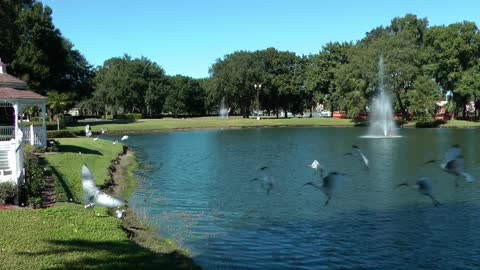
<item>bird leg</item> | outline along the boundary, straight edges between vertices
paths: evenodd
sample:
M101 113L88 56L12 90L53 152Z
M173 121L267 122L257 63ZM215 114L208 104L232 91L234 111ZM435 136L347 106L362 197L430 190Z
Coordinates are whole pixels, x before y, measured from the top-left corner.
M433 196L429 194L430 195L426 195L429 196L431 198L432 202L435 207L441 206L441 203L436 200Z
M323 205L327 206L328 205L331 198L331 196L328 196L326 202L325 200L325 204Z

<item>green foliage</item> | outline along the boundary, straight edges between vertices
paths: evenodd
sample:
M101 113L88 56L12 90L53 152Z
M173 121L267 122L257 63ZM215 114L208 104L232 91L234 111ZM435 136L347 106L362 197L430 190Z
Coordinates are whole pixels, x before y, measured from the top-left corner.
M106 61L102 67L97 71L94 82L96 86L96 90L91 100L99 103L97 107L105 113L109 112L114 115L121 112L132 113L139 113L146 114L156 112L155 106L163 104L163 95L161 94L167 86L166 81L166 76L163 69L155 63L143 57L138 59L133 59L126 54L123 58L112 58Z
M3 205L9 202L12 202L13 198L18 195L18 189L16 185L11 182L1 182L0 185L0 205Z
M193 79L189 77L177 75L169 78L170 87L167 93L163 109L165 113L171 114L175 117L178 117L180 115L200 115L205 113L204 106L204 91L200 84L198 80Z
M57 130L59 126L61 128L59 129L64 129L66 125L66 124L62 117L60 117L60 119L58 123L55 121L47 121L45 122L47 131L48 130ZM27 127L31 125L36 126L42 126L42 122L40 121L31 121L29 122L23 122L22 121L21 126L27 126Z
M443 124L445 124L445 122L440 120L436 120L434 121L430 119L422 120L418 122L415 123L415 127L418 128L436 128Z
M26 181L27 197L28 195L27 204L34 207L38 207L42 204L41 192L43 191L45 184L45 176L44 171L39 158L35 154L35 148L31 147L25 147L24 152L24 160Z
M140 113L129 113L127 114L119 114L115 116L115 119L122 120L137 120L142 119L142 114Z
M20 0L18 1L0 1L0 22L2 26L0 30L0 54L3 60L11 64L8 72L26 81L30 88L42 94L46 94L46 89L57 89L61 92L69 92L74 93L79 97L87 95L92 91L91 79L93 75L92 68L78 51L73 49L73 45L67 40L53 24L52 19L52 10L40 2L32 0Z
M47 138L67 138L76 137L75 133L71 132L73 131L65 130L50 130L48 131L47 132Z
M57 122L57 130L60 130L60 121L61 117L63 120L63 114L66 109L70 106L71 106L71 98L69 94L63 93L59 93L55 91L50 91L48 94L48 101L47 106L50 112L54 115Z
M415 80L413 89L409 91L408 96L408 100L410 105L409 110L413 115L413 119L419 122L423 123L427 123L433 120L433 116L435 112L435 101L439 98L439 94L438 85L432 80L424 76L420 76Z

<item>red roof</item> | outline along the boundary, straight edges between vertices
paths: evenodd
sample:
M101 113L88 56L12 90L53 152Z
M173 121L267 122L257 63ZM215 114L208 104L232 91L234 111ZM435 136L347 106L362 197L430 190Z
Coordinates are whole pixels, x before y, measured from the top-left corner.
M19 90L11 88L0 88L0 99L47 99L47 98L39 94L26 90Z
M6 73L0 73L0 84L19 84L26 85L26 82L23 81L13 76Z

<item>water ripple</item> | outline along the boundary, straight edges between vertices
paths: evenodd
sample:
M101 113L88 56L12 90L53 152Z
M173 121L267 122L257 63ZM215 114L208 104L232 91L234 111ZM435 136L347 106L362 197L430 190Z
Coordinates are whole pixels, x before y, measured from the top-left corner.
M462 183L458 189L453 188L453 178L435 167L419 167L426 160L442 156L445 149L454 142L468 144L470 148L464 153L468 169L480 162L480 145L474 143L479 131L445 130L402 130L402 139L377 141L358 138L366 129L275 129L207 131L134 136L128 142L139 153L138 157L143 167L138 173L139 182L131 203L138 213L160 227L160 235L171 238L191 251L195 259L204 269L480 269L480 210L479 182L471 184ZM338 170L349 174L348 179L341 184L328 207L324 207L325 197L319 190L301 187L303 183L314 180L315 176L307 166L314 159L319 160L329 171ZM430 199L408 189L393 190L400 181L413 180L424 175L430 175L434 182L434 194L443 205L437 208L432 206ZM259 176L260 166L269 166L275 178L275 187L268 196L262 184L249 180ZM349 151L354 143L359 145L369 157L372 165L368 170L355 160L347 159L343 154Z

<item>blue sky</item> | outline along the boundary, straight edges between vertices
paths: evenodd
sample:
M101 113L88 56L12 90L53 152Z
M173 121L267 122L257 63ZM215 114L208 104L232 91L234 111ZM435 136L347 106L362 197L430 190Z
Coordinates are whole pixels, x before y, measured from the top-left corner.
M466 20L476 22L480 27L480 1L470 0L457 0L453 1L439 0L361 0L237 0L85 0L43 0L53 11L54 24L93 65L102 65L105 60L126 54L136 57L145 56L161 65L169 75L180 74L200 78L208 76L208 69L217 59L237 50L255 50L269 47L296 52L298 55L317 53L323 45L331 41L355 41L364 37L365 33L380 25L388 26L392 18L411 13L423 18L427 17L430 25L445 25Z

